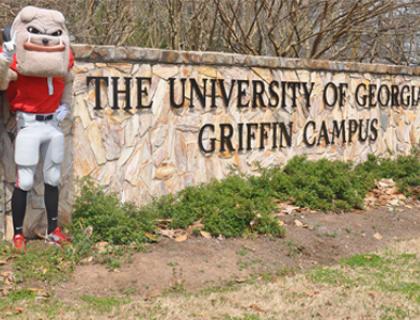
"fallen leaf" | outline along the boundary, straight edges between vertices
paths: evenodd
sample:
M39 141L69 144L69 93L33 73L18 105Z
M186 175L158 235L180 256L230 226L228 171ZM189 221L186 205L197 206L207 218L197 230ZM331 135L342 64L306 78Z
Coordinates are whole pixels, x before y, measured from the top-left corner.
M203 229L204 227L204 226L201 222L201 220L199 220L195 222L191 225L191 228L196 229Z
M0 296L7 296L9 293L9 289L11 288L9 288L4 287L0 289Z
M254 309L252 310L263 313L267 312L256 304L252 304L248 307L252 309Z
M290 215L291 214L295 211L297 211L301 208L300 207L291 205L287 205L284 209L283 207L283 210L285 213Z
M378 240L382 240L383 238L383 236L379 233L378 232L374 234L373 237Z
M18 313L22 313L24 310L24 308L20 307L15 307L15 312Z
M200 233L203 238L210 239L212 238L211 234L208 232L201 230Z
M305 291L305 294L308 296L312 297L320 293L318 292L320 291L316 291L308 290L309 291Z
M182 242L187 240L188 236L186 233L184 234L182 234L175 237L175 241L178 242Z
M398 198L392 200L388 203L392 206L396 206L400 205L400 202Z
M102 253L106 252L108 246L108 242L104 241L99 241L101 242L96 243L94 247L95 247L95 249L99 252L97 253Z
M377 181L376 185L378 189L383 189L394 188L395 186L395 182L391 179L382 179L378 181Z
M93 256L88 256L90 257L85 258L80 261L81 264L88 264L92 262L93 260Z
M371 191L367 194L364 200L365 207L378 207L382 206L395 207L403 205L408 200L403 194L399 192L394 181L391 179L382 179L376 182L376 187ZM390 208L389 211L393 211L393 208Z
M391 187L393 188L389 188L382 191L387 195L394 195L398 193L398 189L395 187Z
M10 276L12 273L11 271L3 271L5 272L0 272L0 276L5 278Z
M370 207L374 207L377 201L377 199L373 193L368 193L364 200L365 206Z
M171 229L161 229L160 228L159 233L162 235L169 238L173 239L175 236L175 230Z
M6 263L6 261L4 260L0 260L0 265L5 265Z
M197 234L196 232L198 232L204 229L204 225L200 222L202 221L200 219L189 226L186 230L187 233L191 235L192 234L198 235Z
M28 290L34 293L38 296L47 297L49 296L48 292L45 289L41 288L29 288Z
M157 235L147 232L144 234L145 236L149 241L156 242L158 241L158 239Z
M294 223L297 227L303 227L304 225L300 220L296 219L295 218Z
M157 222L157 226L163 229L167 229L169 224L172 222L172 219L160 219L156 220Z

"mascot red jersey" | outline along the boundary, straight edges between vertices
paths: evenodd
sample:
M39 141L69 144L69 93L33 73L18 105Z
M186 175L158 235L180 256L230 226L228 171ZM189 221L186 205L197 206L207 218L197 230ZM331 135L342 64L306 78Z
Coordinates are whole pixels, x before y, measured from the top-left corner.
M17 133L15 145L16 183L12 198L12 209L14 228L14 247L23 252L25 248L25 239L23 235L23 223L25 214L27 193L33 186L35 172L39 161L43 158L43 173L45 185L45 193L44 197L48 220L48 229L46 233L46 238L50 243L61 244L70 240L62 231L57 224L58 210L58 187L61 174L60 170L64 155L64 136L59 126L60 122L69 114L69 110L72 100L72 88L73 78L70 72L74 61L70 48L70 43L64 17L60 12L28 6L22 9L15 18L10 31L11 39L3 43L3 49L0 55L0 90L5 90L12 111L16 113L17 125Z

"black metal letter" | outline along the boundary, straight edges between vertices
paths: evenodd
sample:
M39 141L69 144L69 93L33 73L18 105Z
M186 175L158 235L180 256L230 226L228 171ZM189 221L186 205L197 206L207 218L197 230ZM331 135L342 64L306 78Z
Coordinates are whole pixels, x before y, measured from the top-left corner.
M136 109L146 109L151 108L152 104L152 101L150 101L150 103L146 105L143 105L142 100L143 95L148 96L148 92L147 87L144 87L143 89L143 81L147 82L150 86L151 82L151 78L149 77L136 77L137 83L137 100L138 100Z
M103 81L106 87L107 85L108 87L109 83L108 77L104 77L88 76L87 79L87 86L89 86L93 79L95 86L95 105L94 109L96 110L100 110L103 109L101 105L100 92L100 82Z
M210 147L209 149L205 149L203 143L203 138L204 130L208 128L214 133L214 125L210 124L205 124L200 130L199 132L198 141L200 151L204 152L205 153L213 153L215 150L215 138L210 138Z
M175 78L169 78L170 94L170 106L173 108L182 108L184 104L185 98L185 86L186 78L182 78L180 79L182 86L181 96L182 98L180 103L177 103L175 100Z
M124 77L125 89L126 90L119 90L118 87L118 83L119 77L111 77L112 81L113 91L113 104L112 109L116 110L119 109L118 100L118 94L125 94L125 105L124 109L127 110L131 109L130 95L131 91L131 82L132 78L128 77Z

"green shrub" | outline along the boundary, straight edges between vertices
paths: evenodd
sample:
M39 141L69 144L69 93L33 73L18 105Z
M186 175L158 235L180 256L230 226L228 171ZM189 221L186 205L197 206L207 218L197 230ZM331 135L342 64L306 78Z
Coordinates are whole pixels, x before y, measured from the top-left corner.
M105 193L103 189L93 184L92 180L88 179L84 179L81 183L81 189L80 196L76 199L72 219L73 231L83 230L89 226L92 226L94 231L92 237L92 241L106 241L113 244L128 244L133 242L138 243L147 241L147 237L145 237L145 232L154 232L154 221L146 214L141 214L140 210L131 204L122 204L116 195L111 193Z
M298 206L322 210L345 211L355 208L362 208L366 193L375 186L375 180L386 178L394 179L401 191L411 195L420 184L420 162L417 152L410 156L399 157L395 160L379 159L370 155L367 161L355 167L351 162L333 161L323 159L313 162L303 157L293 157L284 168L278 167L267 169L260 169L260 176L248 176L233 174L222 180L214 180L207 184L188 187L174 195L167 195L158 198L148 205L138 208L131 204L121 204L116 195L105 193L103 189L94 185L90 179L83 179L80 196L76 200L73 217L73 228L80 231L91 225L94 231L91 241L107 241L112 244L140 243L150 240L150 234L147 238L145 234L154 232L156 219L171 219L170 228L186 228L199 220L204 224L204 229L214 236L237 237L251 232L276 236L284 236L284 229L273 214L276 209L276 201L289 201Z
M324 210L348 210L352 208L361 208L363 205L363 200L366 193L369 189L365 186L364 178L352 170L352 164L339 161L331 161L324 159L316 161L312 161L308 160L304 157L295 157L289 161L283 169L278 167L270 169L263 169L260 177L253 178L256 187L263 189L267 194L280 201L289 200L298 206Z
M273 200L269 195L252 185L250 181L244 177L233 175L221 181L215 180L208 184L184 189L177 194L160 197L148 205L138 208L130 204L121 204L116 195L105 193L103 189L97 186L89 179L82 179L80 196L76 199L72 223L73 233L82 238L81 231L91 225L94 231L91 241L106 241L112 244L127 244L133 242L146 242L145 232L154 233L156 218L171 218L171 228L186 228L196 221L201 220L204 225L204 229L215 236L222 235L226 237L237 237L251 231L278 236L284 235L283 227L276 223L275 217L269 217L275 208ZM254 230L251 230L251 222L260 215L264 218L258 220Z
M175 196L167 196L157 200L150 206L157 215L163 218L172 218L171 227L176 228L186 228L194 222L201 219L205 230L216 236L221 235L228 237L237 237L249 231L251 223L259 213L267 214L272 212L275 207L272 199L267 193L253 185L251 179L237 175L232 175L223 180L219 181L215 180L207 184L194 187L189 187L181 191ZM282 232L271 227L272 233L281 234Z
M254 221L253 230L254 230L259 234L267 234L278 237L284 237L285 235L285 229L280 225L279 224L279 219L271 214L269 214L265 213L256 217Z
M417 199L420 199L420 194L417 189L420 185L420 150L415 150L410 156L400 156L395 159L396 160L379 158L373 155L369 155L368 160L356 167L355 171L362 176L366 177L367 181L366 182L368 188L373 188L375 179L393 179L396 183L400 191L409 196L416 195Z

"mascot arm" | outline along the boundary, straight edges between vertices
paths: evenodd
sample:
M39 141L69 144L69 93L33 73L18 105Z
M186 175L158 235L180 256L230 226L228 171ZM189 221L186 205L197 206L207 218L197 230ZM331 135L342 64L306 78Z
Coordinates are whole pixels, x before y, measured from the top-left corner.
M3 34L3 38L7 41L4 41L0 50L0 90L6 90L8 87L10 81L17 80L17 75L14 71L9 68L11 62L16 51L16 47L15 34L13 35L12 39L8 39L8 37Z
M66 105L69 107L72 105L73 95L72 89L73 85L73 81L74 77L71 72L68 72L64 79L65 83L65 85L63 95L61 101L61 103Z
M10 63L4 56L0 54L0 90L2 91L7 89L10 81L13 81L17 79L17 75L14 71L9 68Z

